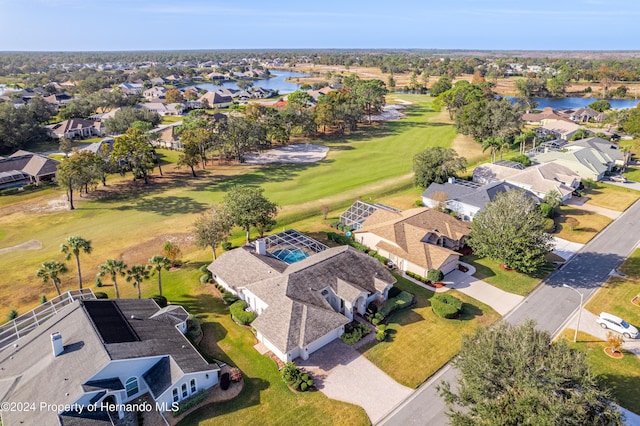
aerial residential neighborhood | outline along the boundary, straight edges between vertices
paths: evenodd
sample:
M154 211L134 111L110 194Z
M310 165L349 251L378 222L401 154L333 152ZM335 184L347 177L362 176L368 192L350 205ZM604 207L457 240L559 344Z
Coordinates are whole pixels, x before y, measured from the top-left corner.
M637 5L603 3L514 5L503 0L479 6L472 2L373 4L244 3L231 6L216 1L89 3L71 0L62 5L28 0L3 4L0 31L0 404L0 425L385 425L640 425L640 102L640 52L635 44ZM608 31L581 31L579 36L558 36L573 22Z

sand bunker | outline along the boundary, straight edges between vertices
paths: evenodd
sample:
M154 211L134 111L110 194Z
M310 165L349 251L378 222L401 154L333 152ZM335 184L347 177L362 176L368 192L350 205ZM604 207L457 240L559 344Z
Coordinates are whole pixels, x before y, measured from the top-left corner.
M307 144L293 144L269 150L259 154L250 154L245 156L245 164L258 164L281 163L308 163L321 161L325 158L330 148L321 145Z

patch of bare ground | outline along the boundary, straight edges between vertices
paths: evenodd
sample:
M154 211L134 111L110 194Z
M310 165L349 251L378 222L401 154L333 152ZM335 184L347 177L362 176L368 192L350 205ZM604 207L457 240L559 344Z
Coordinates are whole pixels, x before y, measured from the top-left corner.
M37 240L33 239L24 243L12 246L13 247L0 248L0 254L14 251L25 250L36 250L42 248L42 243Z
M487 157L487 153L483 152L481 144L475 141L472 136L467 135L457 134L452 143L452 148L458 152L458 154L466 158L469 163L473 163ZM430 119L431 122L447 124L454 124L454 120L450 117L448 112L444 109L438 114Z
M126 248L126 250L120 253L120 257L126 264L146 264L148 260L155 255L161 254L164 244L168 241L178 245L183 253L188 253L195 250L194 241L194 236L190 233L174 233L159 235L151 239Z

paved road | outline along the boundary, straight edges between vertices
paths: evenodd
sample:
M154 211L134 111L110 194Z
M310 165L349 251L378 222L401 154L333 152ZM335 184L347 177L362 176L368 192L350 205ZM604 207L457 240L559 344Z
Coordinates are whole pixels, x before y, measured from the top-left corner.
M562 287L563 284L571 285L584 295L585 301L607 280L610 272L621 264L637 245L640 240L640 204L638 201L590 242L560 270L552 275L505 318L509 323L518 324L530 319L536 320L538 328L556 334L578 308L580 297L574 290ZM457 372L448 365L441 372L442 376L432 378L421 386L405 401L384 418L379 424L387 426L404 425L448 425L445 404L437 394L435 386L443 380L455 383Z

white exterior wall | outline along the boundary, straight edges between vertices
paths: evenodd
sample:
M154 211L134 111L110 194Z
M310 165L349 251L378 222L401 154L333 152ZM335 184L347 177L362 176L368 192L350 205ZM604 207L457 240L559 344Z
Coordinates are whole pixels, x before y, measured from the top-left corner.
M180 379L156 399L156 402L169 410L173 401L173 389L178 389L178 402L184 399L182 395L182 384L186 384L188 394L186 398L203 389L207 389L217 384L218 382L218 369L188 374L183 375ZM196 388L194 392L191 391L190 381L195 378Z
M294 358L292 353L284 353L281 351L272 343L267 339L259 332L256 333L257 340L264 344L264 345L280 359L284 362L288 362L293 360ZM297 350L296 352L296 358L297 356Z
M373 250L379 242L383 240L382 238L372 233L368 232L364 232L360 233L356 232L355 236L356 241L367 246ZM386 240L383 241L386 241L392 244L392 243Z
M464 220L472 220L481 208L473 206L457 201L451 201L447 203L447 208L458 213Z
M338 338L344 333L344 327L342 326L334 330L333 330L315 341L306 346L301 352L301 356L304 360L308 359L309 355L316 351L320 349L329 343Z
M215 281L220 285L225 288L226 291L230 292L235 295L238 296L238 292L235 290L223 280L214 273L212 273L212 276Z
M242 293L242 297L247 303L249 308L258 315L262 314L262 312L269 306L264 301L250 291L245 288L243 288L241 292Z

